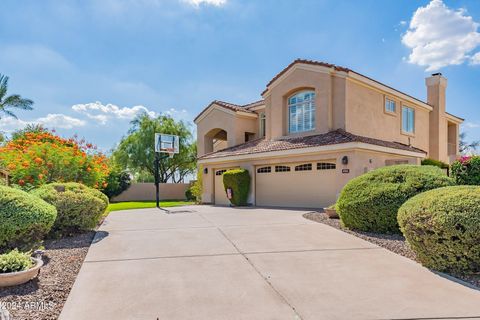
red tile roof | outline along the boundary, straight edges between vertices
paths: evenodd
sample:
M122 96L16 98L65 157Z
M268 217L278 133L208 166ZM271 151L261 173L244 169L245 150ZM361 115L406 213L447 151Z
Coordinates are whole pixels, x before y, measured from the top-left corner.
M255 112L248 110L251 108L264 104L264 100L261 100L244 105L240 105L222 101L218 100L215 100L209 104L194 120L194 121L198 119L204 112L214 104L225 108L234 111L240 111L249 113L253 113Z
M256 139L236 146L227 148L222 150L206 154L200 157L199 160L206 159L220 158L232 156L244 155L296 149L307 148L330 145L340 144L352 142L358 142L413 152L426 153L425 151L420 149L397 142L392 142L365 137L352 134L341 129L338 129L327 133L301 137L288 137L283 139L277 140Z

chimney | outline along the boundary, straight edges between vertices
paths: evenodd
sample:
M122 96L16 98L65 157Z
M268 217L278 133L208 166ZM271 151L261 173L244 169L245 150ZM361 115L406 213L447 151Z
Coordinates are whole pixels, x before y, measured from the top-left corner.
M428 156L433 159L443 161L448 163L448 157L447 136L448 130L446 116L446 97L447 79L440 73L435 73L426 79L427 93L427 102L433 109L429 116L430 117L429 126L429 152Z

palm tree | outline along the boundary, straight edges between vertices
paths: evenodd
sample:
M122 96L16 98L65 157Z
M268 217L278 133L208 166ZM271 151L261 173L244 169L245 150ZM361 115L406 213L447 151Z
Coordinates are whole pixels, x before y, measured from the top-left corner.
M17 116L9 109L32 110L33 101L29 99L24 99L19 95L15 94L7 96L8 83L9 77L1 74L0 75L0 120L2 115L2 114L13 117L13 118L17 119Z

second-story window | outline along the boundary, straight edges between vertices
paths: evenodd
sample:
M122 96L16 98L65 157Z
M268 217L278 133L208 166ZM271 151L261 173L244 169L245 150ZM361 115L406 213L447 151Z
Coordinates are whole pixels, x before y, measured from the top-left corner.
M396 111L396 105L395 101L388 98L386 98L385 101L385 111L391 113L395 113Z
M403 106L402 111L402 131L406 133L411 133L412 135L415 131L415 112L413 108L409 107Z
M301 132L310 131L315 129L315 93L312 91L303 91L291 96L288 100L289 128L289 133L296 133Z
M266 117L265 112L261 112L260 115L259 120L260 118L260 137L265 137L266 131Z

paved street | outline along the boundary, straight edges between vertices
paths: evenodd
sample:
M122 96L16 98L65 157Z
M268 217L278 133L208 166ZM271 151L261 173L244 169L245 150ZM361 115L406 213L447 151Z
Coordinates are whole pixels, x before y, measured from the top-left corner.
M412 261L365 241L322 224L306 220L302 216L306 211L254 208L242 209L206 206L172 208L173 214L166 214L156 209L148 209L112 212L97 234L61 315L62 320L93 319L209 319L260 319L457 319L480 318L480 292L443 278Z

